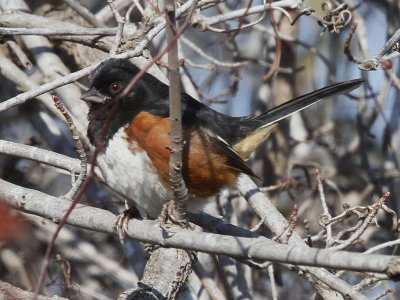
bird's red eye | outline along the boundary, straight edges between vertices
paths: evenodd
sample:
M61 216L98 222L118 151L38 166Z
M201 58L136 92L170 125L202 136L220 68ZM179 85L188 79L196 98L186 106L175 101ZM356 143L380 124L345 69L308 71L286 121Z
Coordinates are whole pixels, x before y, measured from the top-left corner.
M110 91L113 93L117 93L121 91L122 87L120 83L112 83L110 86Z

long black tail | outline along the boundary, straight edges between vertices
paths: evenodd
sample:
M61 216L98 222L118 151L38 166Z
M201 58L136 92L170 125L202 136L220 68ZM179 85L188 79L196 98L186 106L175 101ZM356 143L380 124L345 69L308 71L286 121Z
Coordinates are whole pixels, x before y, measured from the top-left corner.
M272 109L267 112L256 117L257 120L262 121L263 125L259 128L265 127L272 124L308 107L313 104L318 102L328 97L349 92L359 87L365 80L359 79L355 79L353 80L347 81L334 84L314 91L304 95L300 96L282 104Z

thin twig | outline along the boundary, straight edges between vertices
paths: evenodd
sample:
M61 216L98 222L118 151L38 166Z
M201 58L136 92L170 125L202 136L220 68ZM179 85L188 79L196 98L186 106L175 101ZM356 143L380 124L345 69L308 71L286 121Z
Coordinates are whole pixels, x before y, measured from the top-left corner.
M371 207L367 216L360 227L355 231L353 235L348 238L345 242L339 245L330 248L330 249L335 250L340 250L344 249L350 245L356 240L363 234L370 223L372 223L382 206L386 201L390 194L391 193L387 192Z
M121 16L114 3L113 0L107 0L107 4L108 4L117 22L118 26L116 34L114 40L113 45L110 51L110 55L114 55L117 54L118 47L120 46L123 35L123 32L125 23L125 19Z
M248 9L246 8L240 9L230 12L224 14L220 14L212 17L204 17L203 22L201 25L202 28L207 28L210 26L227 21L234 19L239 18L244 15L245 11L247 11L247 15L250 15L264 12L269 9L274 9L286 7L290 8L294 8L298 7L302 5L302 1L294 0L282 0L280 1L275 1L272 3L254 6Z
M350 44L354 34L357 28L357 23L353 23L346 39L345 38L344 51L349 61L359 64L361 63L361 61L352 55L350 48Z
M331 219L328 207L326 201L323 185L323 180L320 173L319 169L316 169L317 178L317 182L318 190L322 206L324 214L329 216ZM327 234L326 239L326 247L329 247L332 241L332 228L331 224L329 224L325 227L326 229Z
M100 21L85 7L75 0L63 0L64 2L81 16L92 25L96 27L106 27L104 23Z
M9 59L0 51L0 58L1 72L3 77L13 82L19 90L24 91L28 91L38 88L38 85L24 72L20 69ZM51 112L61 120L65 122L64 118L61 115L57 109L52 104L50 100L50 95L37 95L37 99ZM0 103L0 107L1 107L3 103Z
M371 58L367 59L363 61L359 64L359 68L362 70L367 71L375 70L377 69L382 58L387 52L392 50L395 45L400 41L400 29L398 29L379 51L378 53Z
M33 66L31 62L25 53L21 48L15 41L13 38L11 38L5 37L6 44L7 44L12 52L13 52L20 63L25 69L30 70L32 67Z
M207 54L199 47L194 43L185 37L183 35L180 39L182 42L184 44L190 48L197 53L197 54L210 61L216 66L231 68L239 68L244 66L248 64L249 62L250 61L232 62L223 62ZM187 59L184 60L187 61Z
M216 283L201 264L202 263L198 262L193 265L193 269L196 274L200 280L202 284L208 293L208 294L212 300L221 300L226 299Z
M253 2L253 0L249 0L246 6L246 10L244 12L242 16L240 16L239 20L239 24L235 30L229 37L229 39L234 39L240 32L245 22L245 20L248 14L248 12ZM263 12L263 16L264 18L264 14Z
M306 243L309 247L313 247L313 243L311 234L310 227L308 219L304 219L303 222L304 224L304 228L306 232Z
M268 274L270 279L272 295L272 299L274 300L278 300L278 295L276 283L275 281L274 270L273 264L269 264L268 268Z
M79 175L77 179L74 183L70 190L70 191L64 196L69 199L73 199L82 185L86 177L87 173L87 158L85 150L79 134L76 128L72 118L59 100L57 96L52 95L53 100L57 109L62 113L66 120L73 139L75 144L76 150L80 158L81 168L79 171Z
M263 76L263 80L266 81L270 79L279 67L281 59L282 51L282 42L278 34L277 23L274 16L272 8L272 0L268 0L270 5L269 6L268 11L270 18L271 24L273 28L274 32L274 36L276 44L275 47L275 56L274 61L271 67L268 72L268 73Z
M45 279L53 250L57 237L63 226L65 225L68 218L71 213L80 200L80 197L73 198L78 194L80 189L85 191L83 188L86 181L85 180L87 172L87 167L86 154L84 150L83 145L72 119L61 103L56 96L52 96L56 106L64 116L69 126L71 133L76 145L78 154L80 155L81 167L81 171L78 178L74 184L71 189L64 197L69 200L73 199L73 200L68 209L63 216L60 221L56 230L53 235L49 244L47 248L43 263L41 268L40 273L34 292L34 299L36 299L38 294L40 293L43 288ZM83 195L82 191L80 195Z
M386 290L382 292L382 293L377 296L371 299L374 300L378 300L387 295L390 293L393 293L394 291L394 289L386 289Z
M95 13L95 15L96 19L106 22L112 18L114 16L110 10L107 6L104 6L102 9ZM115 5L118 10L122 10L129 6L132 2L133 1L121 0L115 0Z
M134 3L133 3L132 7L136 7L142 16L143 16L145 12L143 8L139 2L138 0L133 0Z
M373 247L363 252L366 253L372 253L378 251L387 247L393 247L399 245L400 245L400 239L396 239L396 240L386 242Z

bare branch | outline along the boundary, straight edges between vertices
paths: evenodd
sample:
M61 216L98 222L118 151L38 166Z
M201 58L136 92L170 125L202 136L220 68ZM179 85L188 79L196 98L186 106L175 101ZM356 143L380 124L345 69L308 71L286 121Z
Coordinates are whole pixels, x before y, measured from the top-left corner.
M39 162L51 166L62 169L74 174L79 173L81 169L81 165L79 160L47 150L32 146L21 144L3 140L0 140L0 153L23 158Z
M61 36L68 35L66 36L83 35L96 35L113 36L118 32L118 28L87 28L79 27L75 29L73 25L72 28L18 28L6 27L0 28L0 34L5 35L34 35L52 36L54 35Z
M108 0L107 2L116 20L118 25L117 32L116 32L112 48L110 51L110 55L115 55L117 52L118 48L120 45L122 39L125 22L124 18L120 15L113 1L114 0Z
M0 293L2 297L3 300L27 299L30 299L35 295L31 292L30 292L23 290L8 283L1 281L0 282ZM38 296L37 299L40 300L67 300L67 298L65 298L57 296L45 297L47 296Z
M128 236L139 241L156 244L166 247L173 247L210 253L219 254L240 258L266 260L302 265L324 266L329 268L386 273L389 263L396 263L397 257L384 255L369 255L340 251L334 251L295 246L282 245L261 237L254 238L234 237L216 234L198 232L177 228L167 231L159 226L158 222L132 219L129 227ZM56 198L38 191L28 189L0 180L0 197L10 205L25 212L30 213L54 220L61 220L72 203L61 198ZM78 204L67 218L68 224L85 229L116 235L113 227L114 215L108 211Z
M379 51L378 53L371 58L366 59L359 64L359 68L362 70L367 71L376 70L378 67L383 56L384 55L389 51L393 50L393 48L400 40L400 29L398 29Z
M170 111L170 135L171 149L169 167L170 182L174 193L174 200L176 204L176 216L178 221L183 221L186 219L185 210L186 204L188 197L188 192L183 179L182 175L183 159L182 161L183 145L182 110L181 97L181 90L179 66L178 49L177 42L179 37L176 30L175 13L175 3L171 0L165 0L165 10L167 26L167 36L168 44L172 45L168 51L168 66L170 86L169 87ZM186 28L189 23L190 16L189 16L186 23ZM179 35L181 35L183 31L180 29ZM192 3L195 8L196 1Z
M62 0L80 15L87 21L91 24L96 27L105 27L105 24L97 19L96 18L88 9L75 0Z
M318 190L320 197L324 214L330 216L329 210L327 205L324 191L323 184L323 180L320 173L319 169L316 169L318 186ZM326 227L325 226L327 235L326 242L327 240L326 247L327 249L333 243L332 238L332 229L331 224L328 224Z
M66 120L73 139L75 144L77 153L79 154L80 160L80 166L79 175L70 190L65 196L68 199L73 199L76 195L79 189L82 185L86 177L87 173L87 158L85 150L79 134L71 116L70 115L56 96L53 95L52 97L56 107L63 115Z
M203 22L199 19L200 28L208 29L208 27L223 22L234 19L239 18L245 14L250 15L260 13L264 13L267 9L272 8L272 9L284 7L291 8L295 8L301 6L301 1L295 0L282 0L280 1L276 1L270 4L262 5L257 5L252 7L248 9L246 8L240 9L230 12L211 17L204 17Z

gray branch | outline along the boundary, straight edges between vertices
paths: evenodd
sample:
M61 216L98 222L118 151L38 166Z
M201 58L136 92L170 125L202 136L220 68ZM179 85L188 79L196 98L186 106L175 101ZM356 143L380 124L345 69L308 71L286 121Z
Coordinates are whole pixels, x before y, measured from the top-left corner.
M98 35L111 36L117 34L117 28L71 28L73 29L67 28L24 28L0 27L0 35L37 35L50 36L54 35L61 36L68 35L66 36L83 35Z
M275 235L279 235L286 229L288 224L286 220L269 199L265 196L248 176L242 175L239 178L237 188L242 195L248 202L253 209L260 217L264 222L264 223ZM315 282L315 278L332 288L332 290L338 291L343 295L347 295L351 297L351 299L367 299L367 298L355 290L348 284L344 281L334 276L329 272L327 270L307 267L302 267L303 270L312 275L307 278L317 286L321 285L317 282ZM289 240L289 245L296 245L306 247L306 245L300 236L295 231Z
M279 244L263 237L252 238L229 236L211 233L195 232L188 230L176 228L169 232L160 227L159 223L155 221L132 219L126 236L143 242L160 245L164 247L170 247L216 254L221 254L236 258L273 261L288 264L315 266L337 269L365 272L386 273L389 266L398 265L398 257L386 255L351 253L346 251L336 251ZM22 211L48 218L54 221L60 220L71 204L71 202L42 193L38 191L21 187L0 179L0 198L13 207ZM81 228L115 235L113 224L115 215L110 212L96 208L78 205L68 218L67 223Z
M400 42L400 29L398 29L379 51L378 53L371 58L366 59L359 64L359 68L362 70L367 71L376 70L378 67L383 56L388 52L392 50L396 43Z
M30 299L33 297L33 293L23 290L8 283L1 281L0 282L0 295L2 300L6 300L25 299ZM37 299L40 300L67 300L67 298L56 296L47 297L43 296L38 296Z
M78 1L74 0L62 0L80 15L87 21L91 24L96 27L104 27L105 25L104 23L96 19L96 18L85 6L81 5Z

